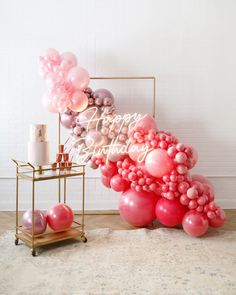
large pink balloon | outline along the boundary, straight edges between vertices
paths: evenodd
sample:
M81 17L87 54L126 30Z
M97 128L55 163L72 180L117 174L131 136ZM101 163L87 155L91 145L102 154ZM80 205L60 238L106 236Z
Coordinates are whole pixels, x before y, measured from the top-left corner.
M145 144L143 143L138 143L134 144L130 144L128 150L129 157L134 161L137 162L141 163L142 162L145 160L144 158Z
M112 94L109 90L105 89L98 89L94 92L93 96L95 99L98 98L102 99L107 98L113 99L112 100L112 104L114 99L114 98Z
M47 226L47 222L46 217L43 212L39 210L35 210L34 213L34 234L36 235L41 234L45 232ZM32 234L32 211L30 210L26 210L22 217L22 223L23 229Z
M156 212L156 216L159 222L166 226L171 227L175 226L181 223L184 215L186 212L186 207L182 205L179 201L180 200L173 199L175 200L171 200L164 198L162 198L157 202L155 212Z
M76 66L77 64L77 59L75 55L73 53L69 52L66 52L61 55L61 61L62 59L60 66L63 70L69 70L71 68Z
M135 129L139 127L143 129L143 130L147 132L151 129L155 129L155 130L157 129L157 125L155 120L152 116L148 115L144 115L146 116L142 118L136 123L135 128Z
M74 217L72 209L67 205L65 204L59 203L50 208L47 213L47 220L49 225L51 229L56 230L62 230L70 227L73 221L73 217Z
M75 116L71 114L70 114L65 113L61 114L61 123L64 127L69 129L75 127Z
M159 178L163 177L166 174L170 173L174 166L173 160L169 157L166 150L161 149L157 148L159 149L155 149L148 154L145 161L145 165L148 172L153 176Z
M72 68L71 68L68 74L68 80L71 82L72 86L76 89L83 90L88 87L89 81L89 75L87 71L87 70L84 69L79 67L74 67Z
M125 180L118 174L115 175L111 178L110 185L112 189L118 192L122 192L128 189L129 187L129 183Z
M88 104L88 98L86 94L84 92L80 91L75 91L77 92L74 92L71 98L71 103L69 107L72 111L78 112L82 112L83 111L87 108Z
M184 215L182 223L183 227L183 228L188 235L196 237L201 236L205 234L208 228L208 220L206 216L204 214L196 212L197 211L191 210Z
M125 192L121 194L119 201L119 210L120 214L125 221L134 226L140 227L144 227L149 225L156 218L155 213L155 208L158 198L154 193L142 192L137 192L130 189Z
M117 168L116 164L112 162L107 162L109 163L102 164L100 169L102 174L103 175L107 177L111 177L115 175L116 173L117 175Z

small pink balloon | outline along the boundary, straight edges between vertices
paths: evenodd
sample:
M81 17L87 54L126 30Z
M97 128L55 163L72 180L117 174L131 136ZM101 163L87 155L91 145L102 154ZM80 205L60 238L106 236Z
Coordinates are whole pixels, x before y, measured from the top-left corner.
M114 175L111 179L110 184L112 189L118 192L122 192L128 189L129 187L129 183L125 180L118 174Z
M70 82L71 82L72 86L76 89L83 90L88 87L89 81L89 76L88 71L80 67L72 67L69 72L67 77Z
M135 129L137 128L141 128L145 131L147 132L151 129L157 130L157 127L155 119L149 115L144 115L146 116L142 118L136 123L135 128Z
M166 150L160 149L155 149L149 153L146 158L145 163L146 168L149 173L153 176L159 178L163 177L166 174L170 173L174 166L173 160L169 157Z
M61 55L61 62L60 67L64 70L69 70L71 68L76 66L77 64L77 59L75 55L72 53L70 52L66 52Z
M107 98L111 99L109 104L112 104L113 103L113 99L114 99L113 95L109 90L105 89L98 89L94 92L93 96L95 99L98 98L103 100L103 99Z
M162 198L157 202L155 211L156 213L157 220L161 223L166 226L171 227L175 226L181 223L184 215L186 212L186 207L179 202L179 200L173 199L175 200L171 200L164 198Z
M34 233L35 235L44 233L46 229L47 223L46 217L43 212L39 210L35 210L34 213ZM32 234L32 211L30 210L26 210L28 211L25 211L22 217L22 223L23 229Z
M44 108L45 109L50 112L54 113L58 113L59 112L57 107L57 103L55 101L54 103L50 95L46 94L42 97L42 104Z
M58 62L60 61L60 55L59 53L56 49L52 48L48 48L44 53L44 58L48 59L52 59L53 61Z
M75 127L75 120L76 120L75 116L70 114L64 113L62 114L61 115L61 123L64 127L69 129Z
M56 230L60 230L65 229L70 227L73 221L73 217L74 217L72 209L67 205L65 204L60 203L53 206L48 210L47 215L47 222L51 229Z
M88 105L88 98L86 94L84 92L80 91L75 91L77 92L74 92L71 98L71 102L69 107L72 111L76 112L80 112L84 111L87 107Z
M109 177L107 177L103 175L101 177L101 181L104 186L108 188L111 188L110 183L111 178Z
M138 192L130 189L125 192L121 194L119 201L119 211L121 216L125 221L134 226L141 227L146 227L156 219L155 213L155 208L158 198L156 194L147 192Z
M208 221L207 217L203 214L195 211L194 210L190 210L184 215L182 223L183 227L183 228L188 235L196 237L201 236L205 234L208 228Z
M191 146L192 151L192 155L190 159L189 168L190 169L192 169L195 165L196 164L198 159L198 155L197 151L193 148Z

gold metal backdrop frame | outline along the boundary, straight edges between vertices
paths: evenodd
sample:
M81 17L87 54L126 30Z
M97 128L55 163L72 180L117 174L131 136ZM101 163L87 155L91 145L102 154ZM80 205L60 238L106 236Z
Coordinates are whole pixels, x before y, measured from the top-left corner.
M156 77L154 76L100 76L96 77L90 77L90 80L149 80L153 82L153 86L152 87L153 91L152 102L152 114L153 118L156 118ZM58 143L61 144L61 129L60 118L60 114L59 112L58 121ZM104 213L104 211L98 212L97 211L92 213L84 210L84 215L103 215ZM60 199L61 191L61 179L58 179L58 185L59 197ZM106 214L111 215L119 215L119 211L115 211L111 212L107 212Z

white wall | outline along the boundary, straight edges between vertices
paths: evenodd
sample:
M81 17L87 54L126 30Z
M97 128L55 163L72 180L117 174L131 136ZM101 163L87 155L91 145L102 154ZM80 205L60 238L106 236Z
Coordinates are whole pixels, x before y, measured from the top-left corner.
M49 137L53 153L56 146L56 116L46 113L41 106L41 97L45 89L45 84L38 75L37 57L48 47L54 47L61 51L72 51L77 55L81 65L88 69L92 76L131 75L154 75L158 78L157 93L157 108L158 124L162 130L170 130L183 141L196 147L199 153L199 162L194 172L208 175L216 187L216 200L225 207L236 207L236 118L236 56L236 0L210 0L89 0L85 1L73 0L52 0L28 1L0 0L0 116L1 120L0 139L0 210L14 209L14 165L10 162L11 158L26 159L26 152L29 124L33 122L45 122L49 124ZM124 109L136 111L135 104L139 108L145 104L145 111L151 110L150 85L136 84L131 86L127 83L117 86L103 83L99 86L110 88L115 94L117 104ZM103 209L116 208L119 195L102 187L99 182L99 173L89 173L86 183L87 195L87 209ZM49 184L43 187L39 185L40 198L38 206L47 207L53 194L49 189ZM29 192L26 184L22 184L22 209L29 206ZM72 180L71 191L71 201L77 204L76 183Z

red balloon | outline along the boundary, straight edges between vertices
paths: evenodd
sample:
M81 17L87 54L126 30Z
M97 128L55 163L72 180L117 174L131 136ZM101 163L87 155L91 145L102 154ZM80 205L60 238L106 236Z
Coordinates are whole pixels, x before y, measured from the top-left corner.
M118 192L122 192L128 189L129 187L129 183L125 180L118 174L115 175L111 178L110 185L112 189Z
M105 187L110 188L111 188L110 183L111 178L109 177L107 177L103 175L101 177L101 181Z
M156 194L148 192L137 192L130 189L125 192L121 194L119 202L119 211L121 216L125 221L134 226L140 227L144 227L149 225L156 218L155 213L155 208L158 198Z
M48 210L47 215L47 222L51 229L56 230L62 230L70 227L73 221L74 216L72 210L68 205L60 203L53 206Z
M196 237L201 236L205 234L208 228L208 221L207 217L203 214L195 211L194 210L190 210L185 214L182 222L183 228L188 235Z
M223 226L225 222L226 218L225 212L221 209L217 209L220 210L220 216L217 215L216 218L214 218L209 220L209 225L212 227L217 228Z
M115 163L109 161L109 162L103 165L102 165L100 169L103 176L110 177L110 178L116 174L117 174L117 167Z
M175 200L171 200L164 198L162 198L157 202L155 212L156 212L156 216L159 222L166 226L171 227L175 226L181 223L184 215L186 212L186 207L181 204L179 200L173 199Z

